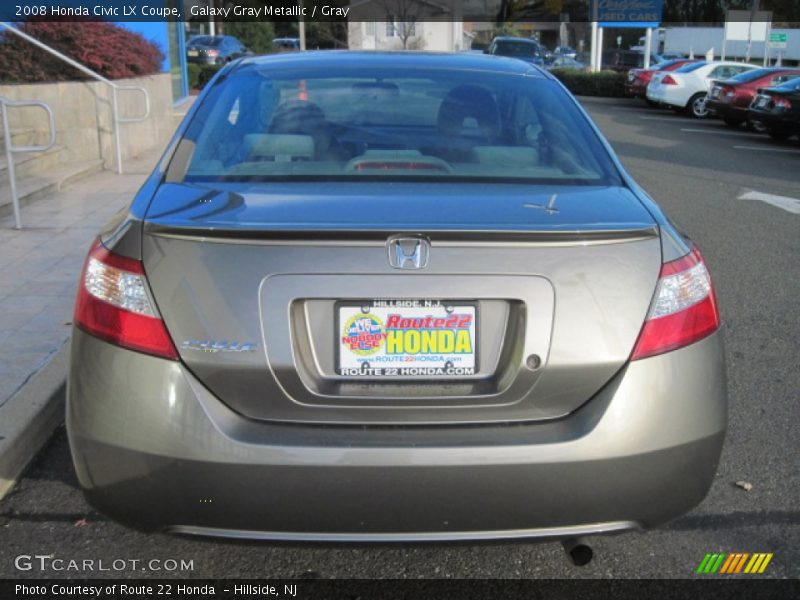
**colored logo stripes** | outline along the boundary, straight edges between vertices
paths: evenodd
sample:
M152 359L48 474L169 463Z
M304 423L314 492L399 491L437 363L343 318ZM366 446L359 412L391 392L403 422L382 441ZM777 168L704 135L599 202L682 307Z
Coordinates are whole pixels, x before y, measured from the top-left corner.
M724 553L707 553L697 569L696 573L701 574L737 574L741 573L750 574L763 574L767 566L773 557L773 553L732 553L728 554Z

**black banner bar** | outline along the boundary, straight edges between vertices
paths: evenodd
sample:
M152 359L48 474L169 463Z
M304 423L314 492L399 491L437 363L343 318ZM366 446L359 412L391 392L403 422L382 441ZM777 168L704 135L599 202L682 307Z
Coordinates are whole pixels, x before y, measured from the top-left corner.
M441 599L468 600L552 600L558 598L589 600L613 598L617 600L654 598L676 600L800 598L800 580L775 580L751 576L725 578L721 577L671 580L444 580L325 580L321 579L273 580L134 580L112 579L56 580L0 580L0 599L5 600L31 599L86 600L92 598L99 600L167 600L173 599L242 600L437 600Z

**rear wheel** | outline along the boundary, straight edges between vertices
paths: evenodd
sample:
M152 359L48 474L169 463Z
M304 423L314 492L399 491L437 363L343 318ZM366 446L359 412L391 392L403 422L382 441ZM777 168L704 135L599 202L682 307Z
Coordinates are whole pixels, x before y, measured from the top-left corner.
M781 141L787 140L791 135L791 131L785 128L770 128L768 132L771 138Z
M709 113L706 107L707 94L705 92L701 92L694 95L689 101L686 107L686 111L690 116L698 119L707 117Z
M735 128L739 128L744 121L740 119L737 119L729 117L724 117L723 119L724 123L730 127Z
M645 98L647 105L654 108L659 106L659 103L649 99Z

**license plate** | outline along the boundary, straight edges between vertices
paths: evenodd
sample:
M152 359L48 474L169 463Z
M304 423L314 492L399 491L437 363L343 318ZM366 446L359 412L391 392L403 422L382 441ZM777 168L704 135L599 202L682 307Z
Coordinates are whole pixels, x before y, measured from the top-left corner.
M477 371L477 305L471 302L438 300L395 300L381 299L356 302L340 302L336 304L336 373L350 377L383 378L456 378L474 376Z
M763 96L757 100L756 105L757 108L762 108L766 107L769 103L769 97Z
M195 57L199 56L199 51L195 50L188 50L187 53L189 57Z

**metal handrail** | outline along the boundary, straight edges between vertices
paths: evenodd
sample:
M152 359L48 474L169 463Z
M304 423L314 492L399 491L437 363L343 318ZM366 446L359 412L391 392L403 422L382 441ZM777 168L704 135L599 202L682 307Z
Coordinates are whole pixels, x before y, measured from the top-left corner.
M128 123L141 122L147 119L150 113L150 100L148 91L142 86L133 86L119 85L86 67L80 63L5 22L0 21L0 25L10 32L22 38L93 78L112 87L112 107L113 127L115 142L117 173L122 174L122 164L120 134L120 123ZM118 97L118 91L138 91L143 94L145 102L145 111L143 116L123 118L119 116Z
M56 140L56 132L54 115L52 110L45 102L24 100L14 101L0 96L0 112L2 112L2 121L8 172L15 224L15 229L22 228L19 200L17 192L13 158L14 152L43 152L52 148ZM14 146L9 126L8 107L40 107L48 114L49 124L49 135L47 144Z

